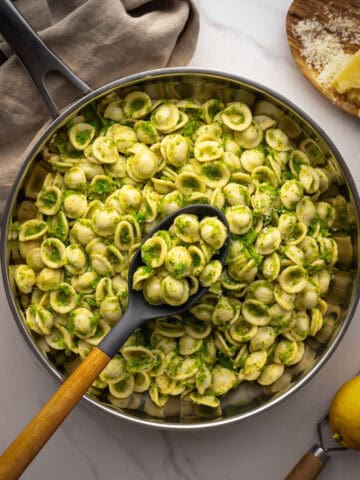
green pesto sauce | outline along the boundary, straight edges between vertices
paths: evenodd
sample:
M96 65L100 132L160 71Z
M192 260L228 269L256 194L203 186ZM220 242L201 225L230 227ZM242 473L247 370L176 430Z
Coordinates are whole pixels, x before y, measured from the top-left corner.
M122 299L123 299L127 298L128 294L127 288L126 290L125 288L121 290L120 294L117 295Z
M157 132L152 122L148 121L140 121L137 127L139 130L140 131L145 134L148 135L150 140L157 138Z
M66 153L69 144L67 134L63 131L57 131L51 138L49 142L49 151L53 153L63 154Z
M95 299L90 297L88 298L86 298L86 300L87 304L91 307L97 307L97 303Z
M292 348L284 352L279 354L279 358L282 363L284 363L288 361L292 356L294 352L294 349Z
M195 178L187 177L189 178L185 178L182 183L185 188L194 189L194 190L198 188L199 184L197 180Z
M250 258L253 259L258 267L262 264L263 258L263 256L257 252L253 246L252 245L245 247L245 250Z
M92 127L97 128L99 127L99 123L98 120L92 119L93 120L88 120L87 124L88 122Z
M300 271L296 270L295 271L291 271L288 275L288 278L291 283L295 283L301 279L303 275L302 274Z
M197 267L200 266L201 262L201 259L199 255L195 253L193 253L192 256L192 265L193 267Z
M294 158L293 161L293 166L296 172L299 173L302 165L303 165L303 162L300 160L296 158Z
M83 145L90 139L91 131L89 130L83 130L85 131L78 132L76 135L76 141L79 145Z
M197 383L202 384L207 380L207 376L206 373L201 373L203 374L197 375L196 379Z
M27 228L26 228L24 233L25 237L27 237L35 235L39 233L44 229L45 225L45 223L44 222L40 222L40 223L36 225L30 226Z
M205 332L207 330L207 326L206 322L197 322L190 320L188 323L189 327L196 332L201 333Z
M257 148L255 149L261 152L265 155L271 155L272 157L276 157L278 152L273 148L267 145L260 145L254 148Z
M144 224L146 221L148 217L148 213L146 212L141 212L137 213L132 213L132 215L137 221L140 225Z
M77 303L81 303L84 297L84 294L80 293L77 293L76 296L76 301ZM70 276L69 281L71 281L71 277Z
M186 206L196 204L208 204L209 202L207 198L207 197L204 196L199 198L192 199L191 196L184 196L183 201L183 206Z
M104 334L105 333L104 329L100 323L98 323L96 331L93 337L97 338L101 338Z
M152 267L148 266L143 266L142 269L143 267L143 272L145 275L149 275L150 276L154 274L154 269Z
M100 318L101 318L99 313L94 314L91 318L90 323L90 324L92 328L98 325Z
M52 337L52 341L53 341L60 347L66 348L66 344L64 338L61 334L60 331L59 333L55 335Z
M159 256L161 250L159 245L155 244L156 245L143 245L141 249L141 257L144 263L148 265L150 265L153 259Z
M221 366L230 370L234 370L234 367L233 362L231 358L222 353L220 353L218 358L218 362Z
M103 118L101 116L101 120L103 124L105 132L103 133L106 133L107 129L111 126L117 123L115 120ZM95 125L92 126L96 127Z
M154 373L158 372L160 367L161 367L162 359L156 352L154 356L155 357L151 365L152 365L151 370ZM144 345L148 345L148 348L151 348L150 344L147 342L145 342Z
M52 262L56 262L56 263L61 261L61 256L59 251L56 247L52 247L52 245L49 249L48 254L49 258Z
M203 121L205 117L204 116L204 112L202 108L199 108L192 111L192 117L194 120Z
M197 129L199 124L198 123L195 119L189 119L185 126L183 130L183 136L186 137L192 137Z
M263 217L263 227L267 226L272 223L272 222L275 217L275 215L273 211L271 214Z
M213 270L209 270L209 271L206 276L206 278L205 276L207 282L211 284L211 282L212 284L216 274L217 273Z
M326 262L330 262L332 258L332 254L330 250L331 249L325 248L320 258L324 260Z
M146 342L145 341L145 336L144 331L140 328L136 328L138 329L135 329L131 336L131 340L133 345L140 346L144 346Z
M109 262L113 265L119 265L120 263L120 261L117 255L110 250L107 251L107 255Z
M275 207L274 206L272 213L273 218L276 215L280 215L289 211L283 205L279 205Z
M43 191L40 195L40 200L42 204L46 207L50 208L56 205L58 198L55 191Z
M249 309L251 314L258 317L260 316L260 317L266 314L266 313L263 307L259 305L255 304L250 304L246 306Z
M207 177L212 180L218 180L222 178L221 171L221 169L216 165L210 163L202 167L202 171L206 177Z
M281 179L282 177L282 182L285 182L287 180L291 180L295 178L291 171L289 171L291 170L287 171L283 173Z
M146 121L142 122L141 126L144 132L145 132L150 135L156 135L156 130L153 124L149 121Z
M57 299L60 304L65 305L69 305L70 303L71 297L69 289L66 287L60 287L57 291Z
M171 242L171 238L169 232L165 230L159 230L156 234L156 236L162 238L166 243L168 246Z
M208 112L209 116L213 119L216 115L221 110L220 106L220 102L216 101L218 102L214 102L208 109Z
M145 103L145 102L143 98L137 98L131 102L130 107L131 111L134 112L140 110L144 107Z
M251 330L252 326L249 325L244 322L242 323L241 323L237 326L236 331L238 333L241 335L246 335Z
M258 234L254 229L250 229L246 234L241 237L242 242L245 246L249 246L253 244L255 241L258 235Z
M263 183L259 186L259 190L260 192L269 194L272 198L274 198L278 197L279 191L277 188L268 183Z
M73 335L75 331L74 319L72 314L70 313L68 317L67 323L66 325L66 329L67 329L69 333Z
M124 227L121 229L120 236L120 242L123 244L128 244L131 239L131 236L130 231L128 227Z
M183 363L179 360L181 359L175 358L168 364L166 368L170 376L175 376L178 374L181 367L181 363Z
M140 359L135 359L127 361L126 367L128 372L131 374L135 373L142 369L144 367L149 364L148 358L138 358Z
M288 241L294 241L298 239L301 234L302 236L302 232L301 227L300 229L298 225L295 225L295 226L291 234L291 235L288 236Z
M318 214L312 219L312 220L309 225L308 230L308 235L312 235L316 230L318 225L320 225L320 232L321 236L326 237L330 236L330 231L329 227Z
M122 392L126 390L127 386L127 379L125 378L114 384L114 387L117 391Z
M116 190L116 186L114 182L110 178L108 179L100 179L95 182L95 183L90 185L89 190L89 197L92 199L98 199L103 200L112 193Z
M57 238L61 240L65 240L66 238L66 232L64 226L58 220L58 223L52 224L49 225L49 227L48 231L50 236Z
M91 289L95 290L100 280L99 276L98 278L97 276L91 283L89 286Z
M178 262L180 263L176 263L175 267L173 268L172 272L176 279L177 278L182 278L187 270L187 266L185 262Z

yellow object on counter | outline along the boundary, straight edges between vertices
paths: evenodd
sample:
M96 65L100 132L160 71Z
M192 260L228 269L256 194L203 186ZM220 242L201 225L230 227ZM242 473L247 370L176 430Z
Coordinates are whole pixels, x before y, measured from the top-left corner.
M360 450L360 376L357 376L346 383L338 390L332 401L329 414L330 427L333 434L333 438L344 447L353 449Z

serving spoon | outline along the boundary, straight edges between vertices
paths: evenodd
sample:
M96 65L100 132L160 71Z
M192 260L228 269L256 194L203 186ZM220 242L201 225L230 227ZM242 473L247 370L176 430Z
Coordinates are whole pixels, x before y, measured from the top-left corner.
M132 279L137 268L142 265L141 254L141 248L138 247L130 264L128 276L128 306L126 311L119 321L104 338L90 353L79 366L64 382L38 413L3 453L0 458L0 480L12 480L18 478L30 463L90 387L104 368L110 361L135 329L152 319L183 313L193 306L208 289L203 286L183 304L179 306L159 305L152 305L147 303L144 298L142 292L136 291L132 288ZM218 209L209 205L192 205L178 210L161 221L149 234L143 242L152 236L159 230L167 230L179 214L194 214L200 219L210 216L217 216L226 227L227 231L227 238L219 253L213 257L224 264L228 254L230 241L230 229L225 215Z

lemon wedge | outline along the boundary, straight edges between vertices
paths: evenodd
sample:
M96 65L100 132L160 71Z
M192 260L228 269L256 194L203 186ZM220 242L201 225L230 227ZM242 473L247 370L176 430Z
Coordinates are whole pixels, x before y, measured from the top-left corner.
M344 93L351 89L360 89L360 50L358 50L357 53L352 56L349 61L341 71L337 75L334 80L333 85L336 90L340 93Z
M346 383L339 389L332 401L329 413L329 419L331 430L333 434L333 438L344 447L354 449L360 449L360 376L357 376Z

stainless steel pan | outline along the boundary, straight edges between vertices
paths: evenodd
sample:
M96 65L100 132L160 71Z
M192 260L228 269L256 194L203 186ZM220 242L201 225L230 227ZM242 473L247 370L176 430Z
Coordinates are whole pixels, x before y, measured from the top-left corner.
M40 350L20 315L20 308L10 285L8 270L9 249L8 236L13 212L18 202L24 196L24 189L30 172L37 161L38 154L54 132L67 122L71 116L84 106L114 91L123 94L135 86L146 90L153 96L173 98L196 98L204 100L215 96L226 101L234 99L246 99L249 103L264 100L270 101L299 123L305 134L315 139L322 149L332 160L336 173L337 184L332 189L333 196L339 193L345 196L354 214L355 225L351 235L353 254L345 270L339 265L340 276L346 277L345 288L333 288L330 300L336 307L337 313L333 328L325 342L323 337L313 341L302 364L289 369L280 384L266 390L254 385L240 386L222 401L222 415L216 418L207 417L204 412L185 409L181 402L172 404L163 417L159 418L142 408L134 409L119 409L105 403L90 395L85 396L85 401L110 414L136 423L168 429L184 429L205 428L234 422L264 411L279 403L299 389L320 369L334 352L350 323L359 299L359 237L360 201L354 182L344 160L326 133L299 108L278 94L263 86L235 75L212 70L189 68L167 68L140 73L117 80L93 91L47 48L22 17L9 0L0 0L0 32L12 47L28 71L44 100L54 120L41 135L28 153L16 177L6 205L1 236L1 266L6 295L20 332L42 365L59 381L63 381L63 376ZM60 113L44 82L45 76L50 71L58 71L85 95Z

